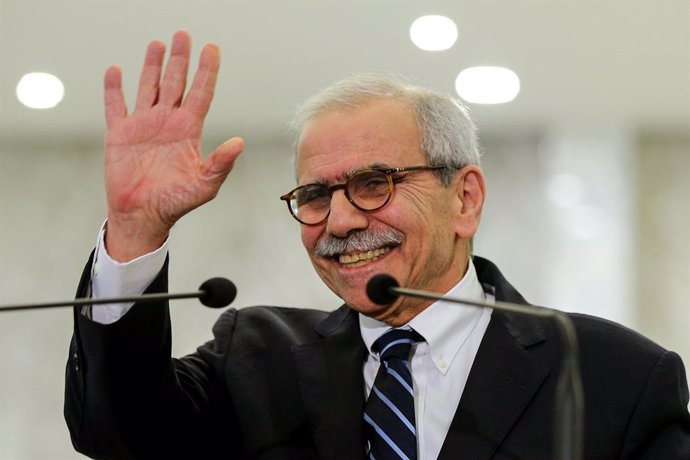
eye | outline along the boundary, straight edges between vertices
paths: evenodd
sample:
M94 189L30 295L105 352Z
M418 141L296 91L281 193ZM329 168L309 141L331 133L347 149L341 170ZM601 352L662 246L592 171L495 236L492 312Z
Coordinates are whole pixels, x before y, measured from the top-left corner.
M353 176L350 181L350 187L351 193L360 196L368 196L386 194L389 192L389 183L386 174L379 171L366 171Z
M318 184L309 184L297 189L294 194L294 199L298 207L303 206L309 206L318 207L330 204L330 195L329 191L325 186Z

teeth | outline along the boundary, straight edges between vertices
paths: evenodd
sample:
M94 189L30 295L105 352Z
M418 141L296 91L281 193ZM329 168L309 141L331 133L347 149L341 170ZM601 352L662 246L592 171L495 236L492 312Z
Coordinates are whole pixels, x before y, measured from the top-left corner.
M387 253L391 249L385 247L367 251L359 253L351 254L343 254L339 256L339 262L343 264L347 264L353 267L357 267L368 263L378 258Z

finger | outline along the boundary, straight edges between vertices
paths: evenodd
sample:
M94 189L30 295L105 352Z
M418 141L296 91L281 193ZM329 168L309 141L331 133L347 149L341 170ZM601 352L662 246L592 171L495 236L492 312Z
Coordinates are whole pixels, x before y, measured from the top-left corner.
M160 80L165 52L165 43L158 41L152 41L148 46L143 67L140 76L136 105L136 109L141 109L150 107L156 103L158 98Z
M170 57L166 66L165 73L160 87L158 103L171 106L178 106L182 100L186 83L191 47L191 36L185 31L179 31L175 33L171 47Z
M122 76L121 69L116 66L110 66L106 71L104 78L104 100L106 123L109 129L113 124L120 119L126 117L127 113L127 109L122 89Z
M197 71L191 88L183 103L183 107L191 112L204 118L208 112L214 93L220 65L220 49L216 44L208 43L202 50Z
M207 179L214 181L220 180L222 182L232 169L237 158L242 152L244 148L244 140L238 137L235 137L223 143L210 155L202 162L202 170Z

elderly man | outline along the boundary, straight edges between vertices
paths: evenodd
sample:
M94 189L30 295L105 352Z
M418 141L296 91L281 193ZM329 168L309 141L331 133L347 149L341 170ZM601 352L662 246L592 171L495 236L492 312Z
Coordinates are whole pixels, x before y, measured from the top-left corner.
M318 275L346 303L334 312L267 307L226 310L215 325L213 339L182 359L170 359L170 325L167 305L151 308L128 304L75 310L75 331L68 364L65 413L75 449L95 458L199 458L330 459L388 458L547 459L553 451L554 395L563 349L554 326L549 321L482 308L462 308L443 302L401 298L381 307L368 299L364 285L375 273L390 273L404 286L486 302L525 302L491 262L471 254L471 240L479 225L485 192L473 124L461 106L445 96L378 78L364 77L342 81L306 102L294 122L299 134L296 162L298 187L282 196L301 228L302 241ZM212 98L220 60L217 46L205 45L191 89L185 94L191 40L185 32L175 34L169 61L163 73L164 44L151 42L141 75L135 111L128 115L122 92L120 70L112 66L105 75L107 221L79 287L78 296L104 297L167 291L166 240L177 219L215 196L243 148L242 139L230 139L203 160L199 152L202 126ZM687 411L688 391L681 359L626 328L595 318L572 315L580 343L585 399L585 459L677 459L690 454L690 418Z

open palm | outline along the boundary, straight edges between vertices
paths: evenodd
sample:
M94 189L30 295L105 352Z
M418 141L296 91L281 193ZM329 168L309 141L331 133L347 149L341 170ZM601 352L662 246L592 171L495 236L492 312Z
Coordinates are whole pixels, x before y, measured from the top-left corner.
M108 226L107 241L109 253L123 259L135 257L142 251L153 249L163 241L176 221L186 213L214 198L243 148L242 139L234 138L224 143L204 160L200 149L203 124L213 96L221 56L216 45L208 44L202 51L198 69L189 92L184 97L191 44L190 36L185 32L177 32L174 37L169 60L161 80L165 44L155 41L149 45L139 83L136 107L132 114L128 114L122 91L120 68L110 67L105 75L105 101L108 130L105 142L105 173L108 208ZM122 254L120 249L126 249L129 254Z

